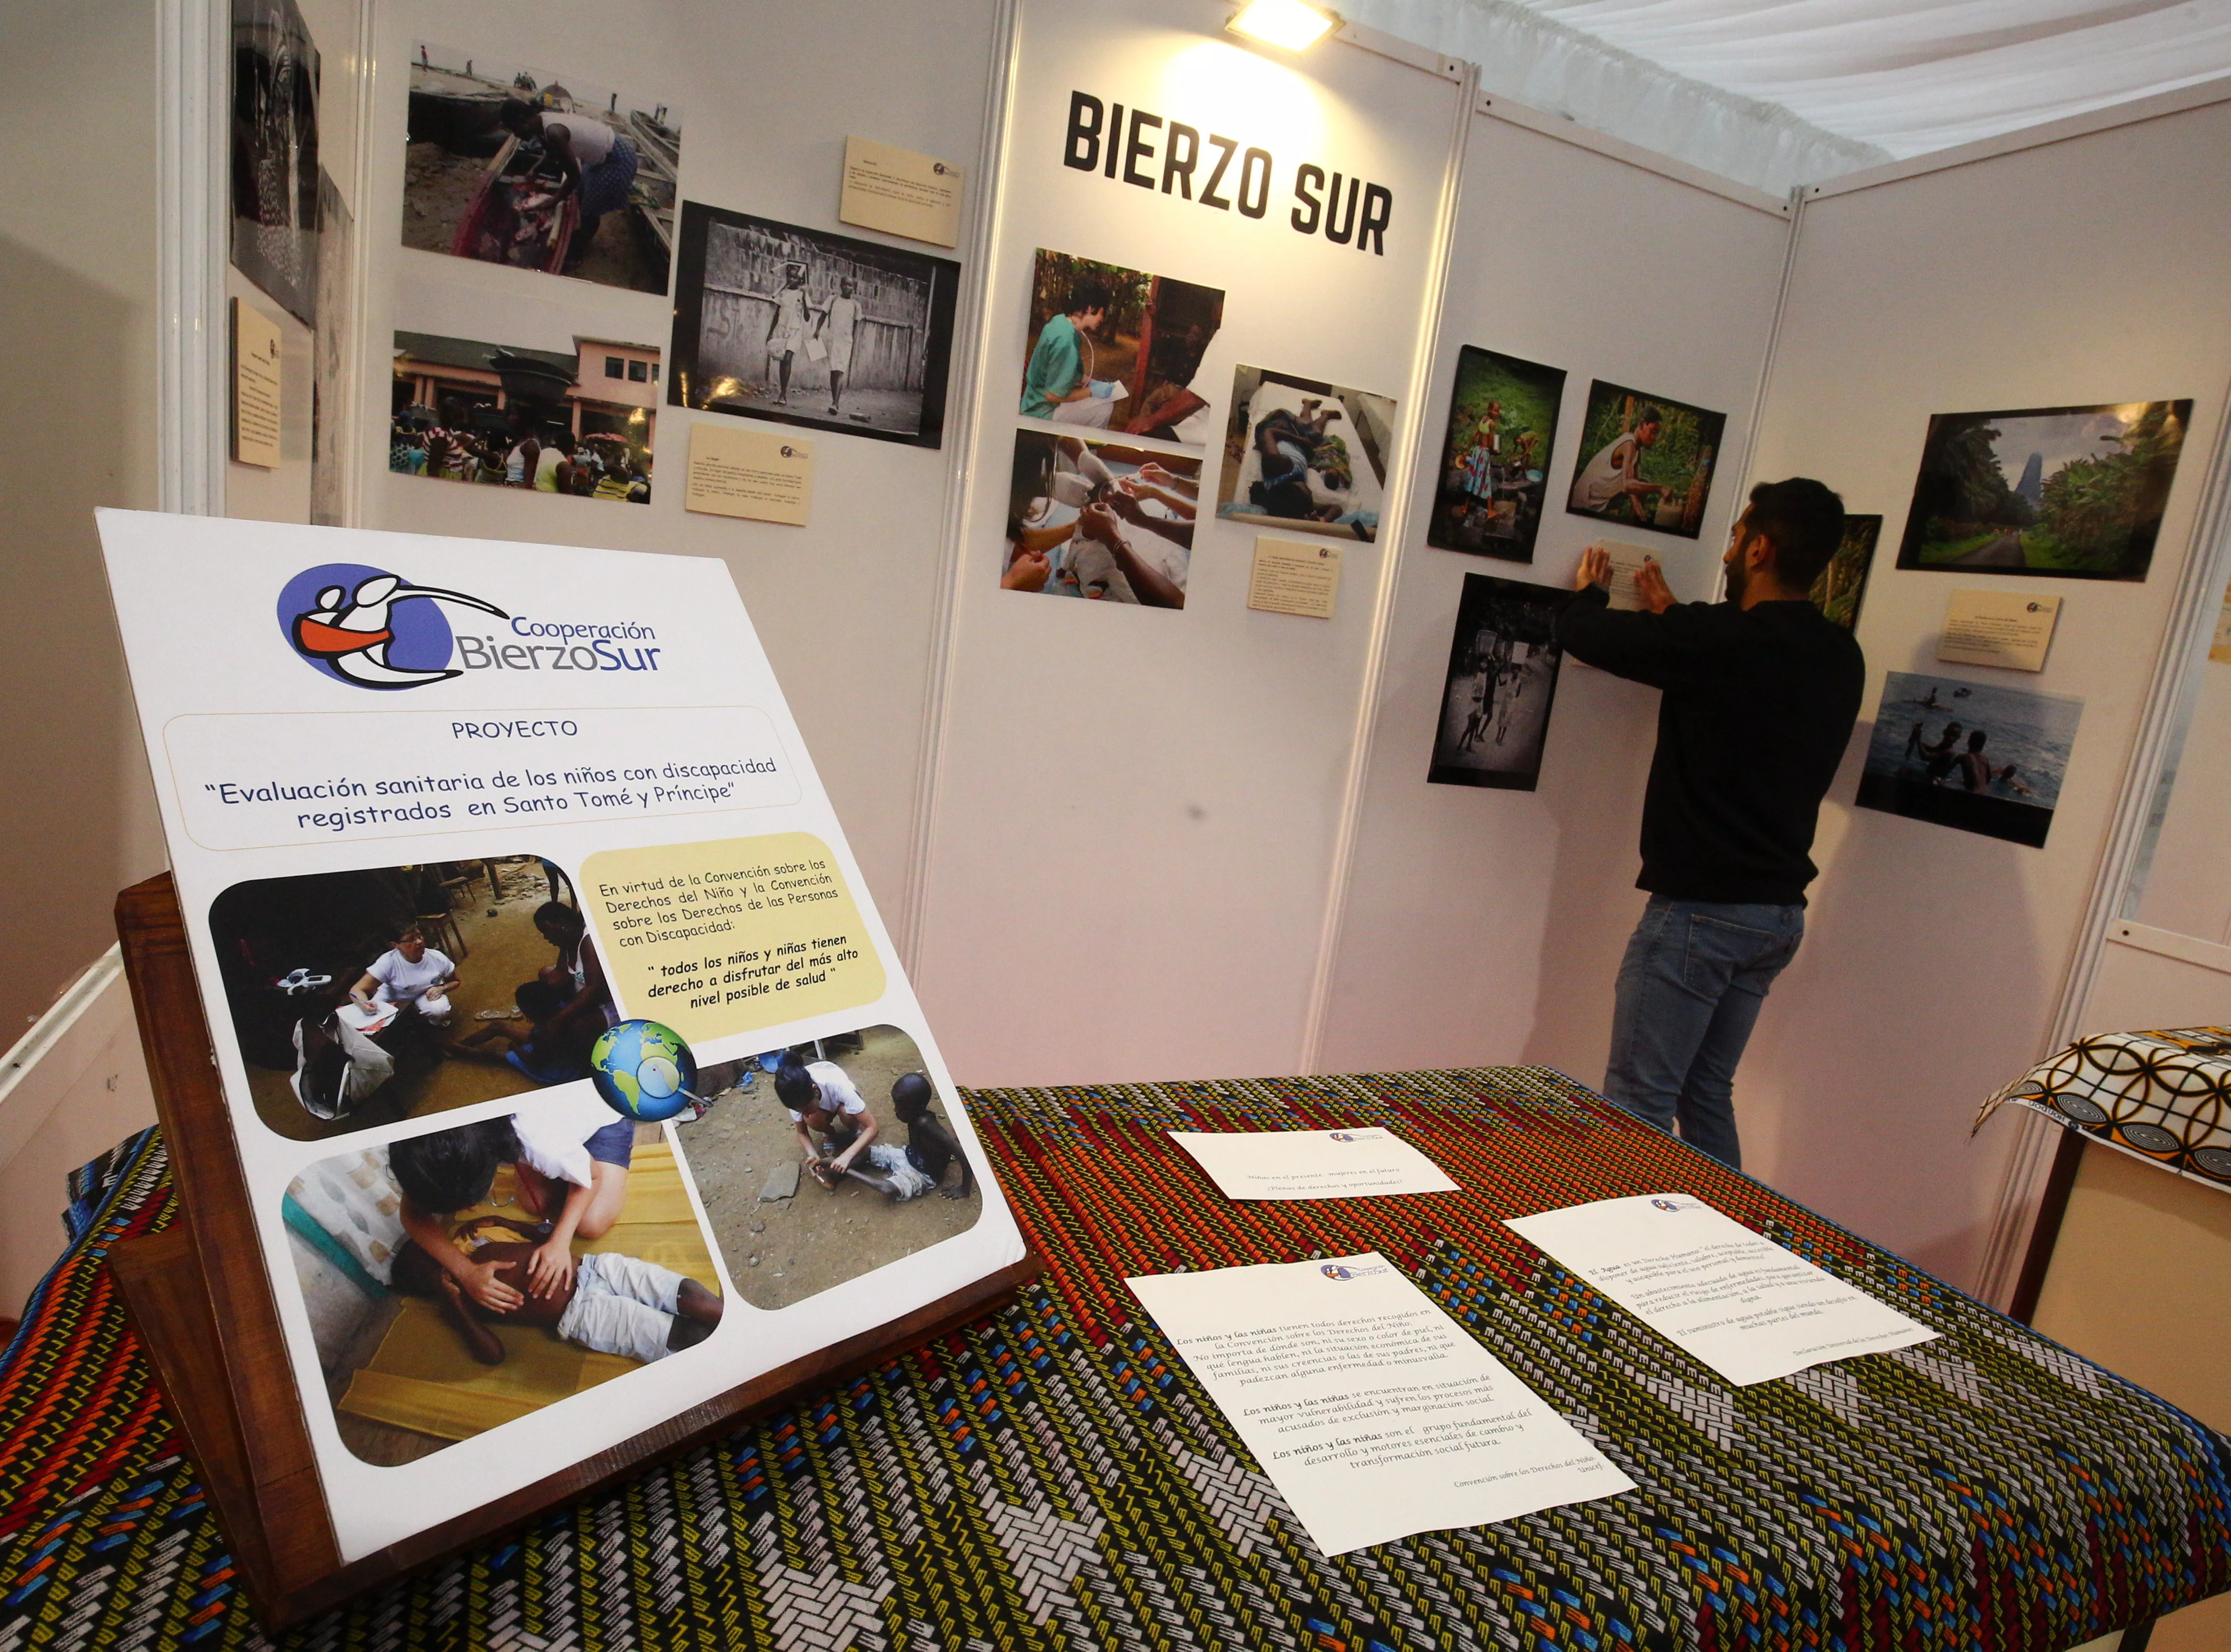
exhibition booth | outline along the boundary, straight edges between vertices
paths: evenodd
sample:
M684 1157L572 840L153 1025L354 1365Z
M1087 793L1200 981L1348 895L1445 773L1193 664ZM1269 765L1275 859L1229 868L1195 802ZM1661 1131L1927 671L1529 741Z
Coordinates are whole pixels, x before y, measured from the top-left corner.
M1350 21L1297 50L1233 34L1228 0L847 0L841 5L239 0L42 46L87 88L130 65L146 96L86 145L133 200L64 257L55 218L18 214L10 327L25 367L128 388L47 404L58 448L105 454L27 502L17 565L56 607L8 673L54 719L10 738L69 794L18 797L10 1010L39 1021L0 1097L1 1285L31 1305L0 1376L0 1436L45 1468L0 1469L0 1624L77 1611L56 1645L252 1626L328 1619L371 1644L1939 1646L2209 1645L2231 1634L2231 1399L2221 1287L2231 1235L2231 883L2218 825L2231 788L2231 84L2221 81L1770 193L1506 97L1465 58ZM1600 1099L1659 694L1565 655L1554 629L1585 546L1707 602L1752 486L1801 474L1842 494L1846 535L1813 600L1866 654L1866 702L1820 818L1804 947L1775 984L1736 1083L1742 1174L1652 1133ZM393 1331L391 1266L423 1216L390 1152L449 1107L498 1117L552 1046L504 1045L506 969L583 996L582 929L605 951L606 1020L674 1036L687 1119L606 1100L638 1127L627 1213L580 1236L678 1278L646 1371L579 1336L508 1365ZM1456 1351L1385 1344L1355 1367L1521 1384L1560 1492L1519 1506L1434 1500L1388 1526L1275 1461L1201 1281L1262 1266L1423 1295L1468 1333ZM1553 1216L1649 1196L1772 1241L1866 1300L1844 1358L1756 1365L1636 1319L1607 1242ZM626 732L455 807L506 814L478 838L294 787L323 763L433 763L399 731L455 677L446 743L513 738L525 719L624 718ZM904 1079L935 1098L929 1160L861 1154L839 1227L806 1225L794 1148L834 1101L773 1113L782 1049L864 1093L897 1148ZM1293 1210L1194 1143L1271 1129L1400 1137L1437 1178ZM336 939L402 918L465 1053L424 1074L384 1043L382 969ZM810 890L814 928L655 958L661 889ZM96 1395L60 1354L102 1326L148 1351ZM346 1073L321 1081L299 1012L330 989ZM111 1536L135 1557L128 1586L86 1581ZM71 1253L55 1268L50 1215L69 1171Z

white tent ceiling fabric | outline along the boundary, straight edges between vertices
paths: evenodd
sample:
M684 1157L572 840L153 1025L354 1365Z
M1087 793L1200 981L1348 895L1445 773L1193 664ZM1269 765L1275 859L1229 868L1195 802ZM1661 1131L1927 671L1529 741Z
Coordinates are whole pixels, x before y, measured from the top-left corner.
M2214 80L2231 73L2231 0L1349 0L1339 9L1355 20L1482 64L1484 87L1771 192Z

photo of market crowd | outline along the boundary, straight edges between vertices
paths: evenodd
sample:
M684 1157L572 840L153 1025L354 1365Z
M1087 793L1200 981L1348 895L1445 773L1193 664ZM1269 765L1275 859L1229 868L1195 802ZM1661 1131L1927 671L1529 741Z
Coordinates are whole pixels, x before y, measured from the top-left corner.
M493 345L443 335L397 332L389 468L397 474L639 504L649 503L661 354L655 346L578 336L570 352Z

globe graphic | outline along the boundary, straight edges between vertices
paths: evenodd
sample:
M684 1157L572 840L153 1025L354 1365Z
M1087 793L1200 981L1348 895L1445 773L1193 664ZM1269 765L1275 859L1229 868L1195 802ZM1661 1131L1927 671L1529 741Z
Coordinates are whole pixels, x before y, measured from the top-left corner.
M591 1076L602 1099L624 1117L643 1122L659 1122L678 1114L690 1103L689 1093L697 1081L696 1062L688 1045L674 1029L655 1021L637 1019L621 1022L606 1029L595 1042L590 1055Z

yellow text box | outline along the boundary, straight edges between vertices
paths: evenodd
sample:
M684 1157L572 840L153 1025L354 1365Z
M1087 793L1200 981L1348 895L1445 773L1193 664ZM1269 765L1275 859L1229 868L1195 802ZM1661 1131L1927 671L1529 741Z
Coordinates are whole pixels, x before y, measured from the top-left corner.
M626 1013L663 1022L690 1041L707 1040L876 1002L885 991L886 974L833 855L821 838L805 832L603 852L590 856L580 869L581 896L596 925L607 974Z

